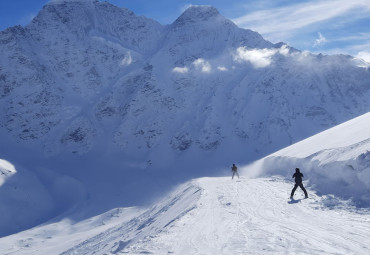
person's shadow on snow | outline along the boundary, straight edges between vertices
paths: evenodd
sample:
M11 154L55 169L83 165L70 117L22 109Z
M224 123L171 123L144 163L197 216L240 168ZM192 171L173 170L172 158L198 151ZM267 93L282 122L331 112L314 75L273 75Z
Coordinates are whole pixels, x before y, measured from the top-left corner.
M295 204L301 202L301 200L303 200L303 198L301 199L296 199L292 198L289 202L288 200L288 204Z

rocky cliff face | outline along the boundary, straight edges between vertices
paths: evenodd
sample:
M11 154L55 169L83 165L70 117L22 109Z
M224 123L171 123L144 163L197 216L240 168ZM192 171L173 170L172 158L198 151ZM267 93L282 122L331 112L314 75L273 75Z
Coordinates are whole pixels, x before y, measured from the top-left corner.
M330 56L314 55L293 49L282 43L273 44L263 39L258 33L240 28L220 15L216 9L206 6L195 6L188 9L172 24L165 26L144 17L139 17L130 11L97 1L53 1L45 6L31 24L25 27L12 27L0 33L0 87L1 125L4 135L13 137L14 143L34 143L35 149L47 155L57 155L66 151L79 154L86 154L99 147L104 147L130 157L141 157L145 160L150 160L150 155L159 151L176 154L191 150L196 152L226 150L230 147L245 151L236 156L240 160L246 152L249 161L339 123L369 111L370 73L367 68L359 67L353 57L340 55Z

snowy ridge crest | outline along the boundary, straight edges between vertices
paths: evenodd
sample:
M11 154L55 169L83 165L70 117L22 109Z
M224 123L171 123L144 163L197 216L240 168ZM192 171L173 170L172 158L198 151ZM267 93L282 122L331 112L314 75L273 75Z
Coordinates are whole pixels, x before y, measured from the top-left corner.
M100 1L96 0L52 0L48 2L47 5L59 4L68 3L97 3Z
M289 176L289 171L298 167L304 172L306 177L311 185L321 194L333 194L339 197L351 200L357 207L368 207L370 203L370 134L367 129L370 125L370 112L349 121L285 148L256 162L250 166L246 167L245 172L251 172L251 167L255 175L262 176L274 174L279 174L283 176Z
M176 19L175 23L186 23L190 22L194 23L195 22L208 21L212 19L218 18L222 18L224 19L220 14L217 9L211 6L201 5L192 5L177 19Z

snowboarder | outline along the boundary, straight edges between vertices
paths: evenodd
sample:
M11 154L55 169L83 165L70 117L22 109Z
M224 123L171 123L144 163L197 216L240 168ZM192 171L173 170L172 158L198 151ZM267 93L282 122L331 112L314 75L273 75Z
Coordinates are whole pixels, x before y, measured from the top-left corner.
M295 168L296 172L293 174L292 178L295 178L295 185L291 193L291 194L290 198L292 199L296 190L298 186L302 189L305 195L305 198L308 198L308 195L306 190L303 185L302 181L302 177L304 177L302 173L301 173L299 168Z
M237 171L237 167L234 163L231 169L232 169L232 180L236 174L237 175L239 179L239 175Z

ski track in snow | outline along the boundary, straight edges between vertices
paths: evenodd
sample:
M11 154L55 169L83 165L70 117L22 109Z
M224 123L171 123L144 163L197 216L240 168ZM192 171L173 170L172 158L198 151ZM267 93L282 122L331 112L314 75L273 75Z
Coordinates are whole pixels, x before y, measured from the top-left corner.
M205 178L199 180L199 184L204 187L204 191L198 203L198 208L181 219L164 234L145 242L134 245L123 251L129 254L141 254L146 252L156 254L280 254L339 254L366 254L370 252L370 242L368 238L370 223L366 216L342 210L328 210L323 208L320 202L320 198L310 193L310 199L299 199L291 201L287 199L293 184L273 179L241 179L233 182L228 178ZM303 192L296 190L296 197L303 197Z
M202 254L370 254L370 222L367 211L359 211L347 205L338 204L329 208L325 206L325 197L318 196L308 189L310 199L303 199L303 192L297 188L294 200L287 199L294 184L279 177L248 179L243 177L233 180L229 177L203 178L194 180L179 187L160 202L140 215L122 218L122 223L115 219L115 225L93 236L91 234L98 231L92 227L90 235L86 233L86 229L81 230L87 239L79 244L72 240L54 250L54 254ZM24 254L49 254L53 249L52 245L58 242L58 235L52 237L53 243L48 240L32 243L18 250ZM3 238L1 244L6 244L3 251L0 247L0 254L21 254L13 247L21 244L16 235ZM76 237L83 240L83 235L78 235L79 228L77 223L74 227ZM32 231L32 236L36 236L37 228ZM60 240L66 241L66 237L59 236ZM27 237L27 231L24 231L23 238ZM40 234L44 230L40 227Z

